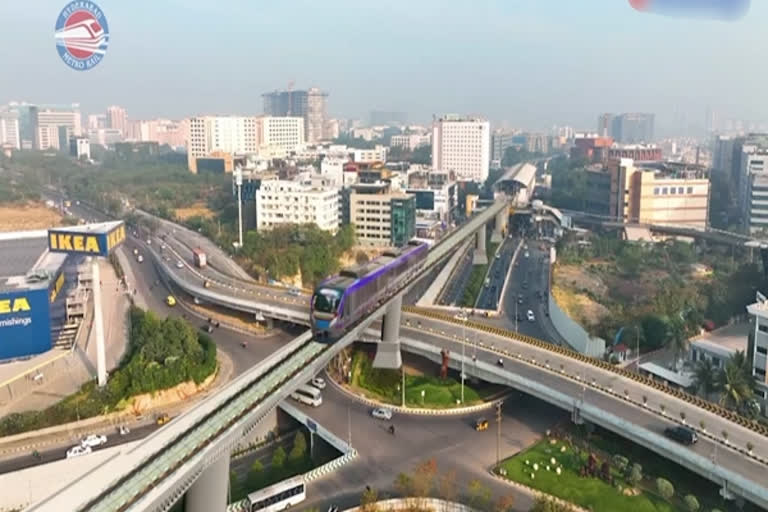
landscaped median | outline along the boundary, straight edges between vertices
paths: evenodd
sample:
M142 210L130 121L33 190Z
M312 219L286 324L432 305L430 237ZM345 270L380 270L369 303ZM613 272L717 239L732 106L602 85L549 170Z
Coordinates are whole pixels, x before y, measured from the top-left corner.
M351 353L351 379L349 374L341 386L345 391L350 392L372 404L392 406L400 410L410 409L414 412L430 412L467 411L492 406L494 399L504 395L507 391L503 387L485 383L477 384L466 381L464 387L464 402L461 401L461 383L453 378L428 375L420 369L406 364L405 371L373 368L373 354L359 348ZM403 408L403 395L402 386L405 382L405 407ZM337 377L333 377L333 372L329 372L337 383Z

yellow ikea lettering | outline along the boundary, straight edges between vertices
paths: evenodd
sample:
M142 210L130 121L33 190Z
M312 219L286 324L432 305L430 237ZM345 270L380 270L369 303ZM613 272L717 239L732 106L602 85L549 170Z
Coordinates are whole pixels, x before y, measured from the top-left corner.
M121 225L107 235L108 250L111 250L119 244L124 241L125 237L125 231L124 226Z
M99 253L100 250L97 238L93 236L86 237L85 250L87 252Z
M31 310L28 300L24 297L21 297L13 299L6 299L0 300L0 314L5 314L23 312L27 312Z

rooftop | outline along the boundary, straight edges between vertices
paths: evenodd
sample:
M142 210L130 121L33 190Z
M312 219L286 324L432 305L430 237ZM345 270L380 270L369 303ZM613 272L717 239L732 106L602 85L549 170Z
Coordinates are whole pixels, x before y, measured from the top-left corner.
M66 259L66 254L48 252L48 245L47 230L0 234L0 253L3 257L0 261L0 293L29 288L42 288L48 286L51 278L58 270ZM31 282L26 279L27 275L40 271L47 272L49 277L37 281Z
M735 352L739 350L746 351L748 342L749 322L741 322L728 325L699 337L691 342L692 346L715 353L724 357L728 357Z

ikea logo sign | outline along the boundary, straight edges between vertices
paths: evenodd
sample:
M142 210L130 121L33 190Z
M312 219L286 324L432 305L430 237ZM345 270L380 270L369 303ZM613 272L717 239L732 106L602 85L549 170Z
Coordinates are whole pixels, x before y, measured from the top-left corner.
M50 294L50 301L52 304L55 300L59 292L63 286L65 280L64 273L61 273L57 279L54 285L51 289Z
M11 299L0 299L0 314L7 314L22 313L31 311L31 308L29 302L26 297L18 297Z
M53 232L49 234L49 246L51 250L65 252L80 252L98 254L102 252L97 235L91 235Z

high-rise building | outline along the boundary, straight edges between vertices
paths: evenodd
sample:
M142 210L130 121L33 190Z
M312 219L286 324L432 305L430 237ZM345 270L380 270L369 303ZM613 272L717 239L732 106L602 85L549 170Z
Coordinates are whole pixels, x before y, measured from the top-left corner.
M335 233L339 226L339 205L340 198L338 189L309 181L264 180L256 192L256 214L257 230L270 230L278 226L292 224L315 224L321 229Z
M78 136L82 134L82 121L78 103L67 106L41 105L36 107L35 124L37 130L36 137L36 148L42 150L54 149L67 151L69 138L73 136ZM34 110L30 110L30 114L35 114Z
M613 137L613 125L614 115L610 113L604 113L599 116L597 122L597 135L603 137Z
M198 170L198 159L208 158L215 153L230 155L224 162L229 162L235 153L257 153L260 145L259 122L257 117L229 116L205 116L203 117L194 117L189 120L189 136L187 148L189 170L196 174ZM223 172L232 172L231 165L226 165Z
M87 126L88 130L96 130L103 129L107 128L107 118L105 114L89 114L88 117L88 121Z
M125 108L117 106L111 106L107 108L106 115L106 120L107 128L120 130L124 137L128 139L128 121Z
M324 139L324 131L327 118L326 98L328 94L317 88L311 88L307 90L297 90L275 91L263 94L263 106L265 115L277 117L303 117L305 124L304 133L307 142L314 143Z
M264 153L268 156L279 157L285 156L289 152L294 151L305 143L305 126L304 119L300 117L281 117L266 116L258 118L259 125L260 153Z
M654 135L654 114L644 113L623 113L613 118L612 123L612 130L609 135L614 138L617 142L626 144L649 143L653 141Z
M751 134L739 142L740 148L738 182L738 203L740 207L740 215L744 231L749 234L761 233L768 234L768 134Z
M388 183L382 182L373 183L357 184L351 186L352 191L349 197L349 220L355 227L356 238L360 245L377 246L391 246L400 247L406 244L415 234L415 218L416 206L414 196L400 192L393 192Z
M8 145L15 149L21 149L21 141L19 121L19 114L17 111L5 110L0 110L0 145Z
M520 140L518 136L518 132L513 131L495 130L491 137L491 160L499 162L500 165L503 160L506 150L510 147L517 146L520 144Z
M37 106L24 102L20 103L16 102L10 102L7 107L7 111L18 113L19 133L21 149L34 149L38 147L37 140Z
M487 178L489 173L490 149L490 135L489 122L483 119L475 118L463 118L458 116L450 115L434 121L432 139L432 165L434 169L454 172L459 180L472 181L483 183Z

